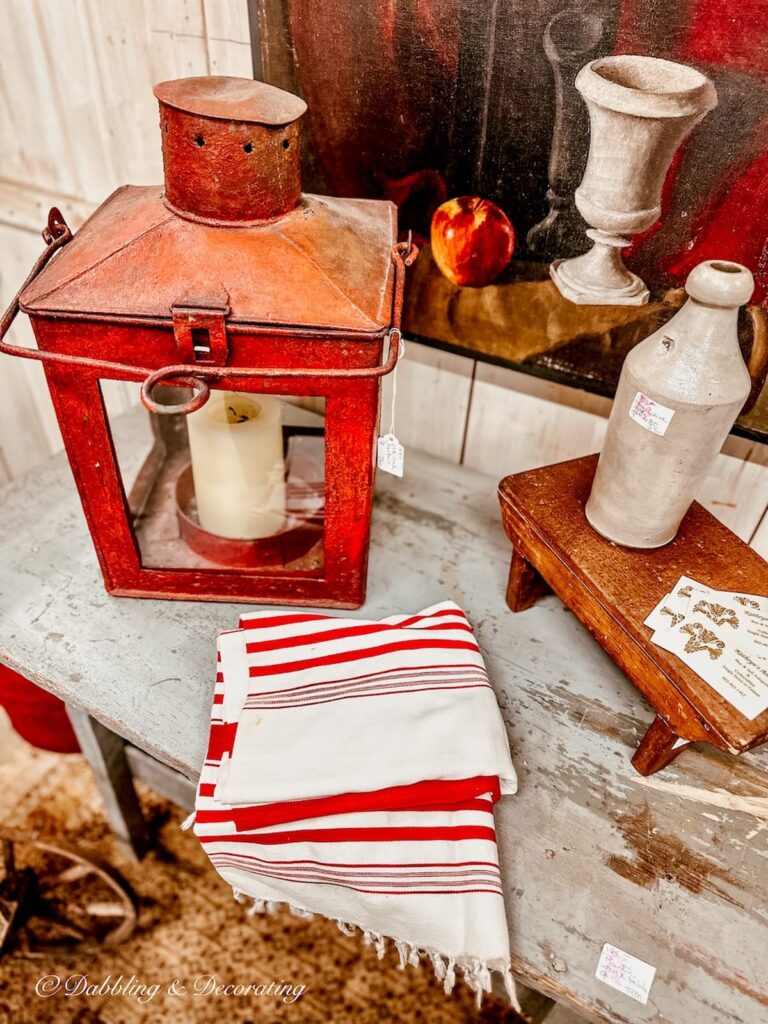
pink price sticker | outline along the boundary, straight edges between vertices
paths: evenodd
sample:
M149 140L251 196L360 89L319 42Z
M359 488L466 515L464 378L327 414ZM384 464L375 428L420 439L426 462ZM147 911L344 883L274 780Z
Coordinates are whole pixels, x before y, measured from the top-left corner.
M638 390L629 411L629 417L646 429L662 437L666 432L674 415L675 410L665 406L646 395Z

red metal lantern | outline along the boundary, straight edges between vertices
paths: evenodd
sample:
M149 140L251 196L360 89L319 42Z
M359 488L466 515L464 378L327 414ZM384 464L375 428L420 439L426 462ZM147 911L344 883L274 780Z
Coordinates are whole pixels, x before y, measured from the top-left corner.
M306 105L295 96L250 80L211 77L180 80L157 85L166 187L122 187L109 198L73 238L58 210L52 210L44 236L47 246L1 323L1 339L20 307L31 319L39 349L23 349L0 341L0 351L41 360L108 591L116 595L357 607L364 599L381 378L397 365L404 271L417 250L396 242L395 210L391 203L321 197L301 194L298 125ZM152 430L130 415L112 426L105 400L111 381L140 383ZM136 441L142 430L150 442L143 461Z

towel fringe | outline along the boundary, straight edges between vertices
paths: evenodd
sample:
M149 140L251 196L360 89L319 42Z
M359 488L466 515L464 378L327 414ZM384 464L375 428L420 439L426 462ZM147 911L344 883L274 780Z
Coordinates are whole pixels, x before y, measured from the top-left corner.
M313 912L304 909L292 904L288 904L289 909L292 914L297 917L306 920L313 920L315 916Z
M522 1013L521 1007L518 998L514 979L511 970L508 965L500 969L503 978L505 989L511 1005L518 1013Z
M359 931L365 946L374 946L379 960L384 958L388 938L394 946L399 958L398 968L403 971L407 965L421 967L421 959L430 959L437 980L442 981L445 993L450 994L455 986L457 968L461 973L467 985L475 994L476 1006L481 1007L483 994L492 992L492 971L497 971L502 977L511 1006L519 1013L520 1008L510 964L504 960L482 960L476 957L456 957L446 956L436 949L420 947L412 943L390 937L336 918L336 926L344 935L353 936ZM250 896L237 889L233 889L233 894L238 903L251 903L246 912L250 916L265 912L273 914L283 906L300 919L312 919L315 915L310 911L295 904Z
M431 961L436 978L441 981L445 978L446 970L446 965L442 955L434 951L427 951Z
M183 822L180 827L182 831L186 831L190 829L193 825L195 821L196 811L193 810Z
M444 983L444 990L446 994L450 994L454 987L456 979L455 970L455 958L449 957L447 961L445 973L443 981Z
M394 940L394 945L399 958L398 970L404 970L408 960L409 954L406 942L399 940Z

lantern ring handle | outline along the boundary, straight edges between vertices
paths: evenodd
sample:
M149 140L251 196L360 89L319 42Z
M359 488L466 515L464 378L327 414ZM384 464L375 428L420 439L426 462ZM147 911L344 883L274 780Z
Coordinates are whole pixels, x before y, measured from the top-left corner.
M393 371L402 352L400 323L402 313L405 270L417 259L419 248L411 242L410 231L407 241L396 243L391 251L395 274L391 327L387 335L388 351L385 362L373 367L333 368L321 370L302 368L193 367L188 364L169 366L151 372L142 368L101 359L16 345L5 341L5 337L20 309L20 296L49 261L73 236L60 211L55 207L50 210L43 236L46 246L0 319L0 353L33 360L56 366L77 366L110 373L120 372L130 379L138 372L147 374L141 388L141 401L148 410L160 414L189 414L202 407L210 396L210 382L226 378L251 380L277 378L313 379L317 377L352 380L381 378ZM192 388L196 393L187 402L171 405L161 405L152 398L152 389L161 383Z
M310 370L305 368L202 367L191 372L188 364L164 367L149 374L141 386L141 402L149 411L160 415L189 414L202 407L210 396L209 382L226 378L236 380L280 378L309 379L318 377L349 380L381 378L393 371L403 350L400 324L402 312L405 270L417 259L419 248L412 243L410 232L407 241L396 243L391 250L391 258L395 267L395 275L392 316L392 326L387 334L388 350L385 362L374 367L360 367L345 369ZM161 405L152 398L152 391L155 386L169 384L195 388L196 394L186 402L173 405Z
M385 362L370 368L330 369L318 371L299 368L269 368L205 367L191 373L189 365L183 364L164 367L154 371L147 376L141 386L141 402L148 411L162 415L189 414L201 408L210 398L209 381L225 379L238 380L281 378L302 379L314 379L318 377L351 380L380 378L392 372L404 348L399 327L392 327L388 333L388 354ZM186 402L177 404L159 404L152 396L152 390L159 385L193 387L197 393Z
M169 367L152 372L141 385L140 397L142 403L149 412L164 415L180 414L187 415L196 411L206 404L210 396L210 388L208 382L201 377L193 376L183 372L180 368L175 368L178 372L169 372ZM192 388L196 393L185 402L173 404L160 404L152 397L153 388L161 383L166 386L171 386Z

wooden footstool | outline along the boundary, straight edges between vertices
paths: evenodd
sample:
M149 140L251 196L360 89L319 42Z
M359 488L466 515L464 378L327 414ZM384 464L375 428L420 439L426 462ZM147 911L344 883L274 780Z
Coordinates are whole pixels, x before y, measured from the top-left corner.
M768 710L750 722L675 656L650 642L652 630L642 624L650 612L683 574L715 588L763 595L768 593L768 563L697 503L693 504L674 542L654 550L625 549L604 539L591 528L583 514L597 463L597 455L587 457L507 477L500 483L499 494L505 531L514 545L506 601L515 613L530 607L551 588L587 628L655 709L656 716L631 760L642 775L649 775L668 765L691 741L704 741L731 753L738 754L768 740Z

